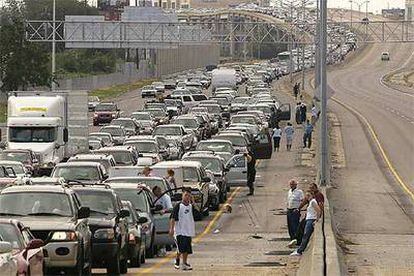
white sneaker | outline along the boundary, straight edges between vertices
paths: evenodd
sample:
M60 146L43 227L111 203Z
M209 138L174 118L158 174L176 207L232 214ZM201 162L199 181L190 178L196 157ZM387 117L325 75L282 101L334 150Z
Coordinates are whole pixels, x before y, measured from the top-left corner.
M157 255L160 257L163 257L167 255L166 249L165 248L161 248L158 253Z
M180 269L180 260L176 258L174 261L174 268L176 269Z
M187 271L192 270L192 269L191 265L183 263L182 266L182 270L186 270Z
M292 240L288 243L287 247L292 248L293 248L297 245L297 241L298 240L294 239Z
M301 256L302 254L298 252L296 250L289 255L291 256Z

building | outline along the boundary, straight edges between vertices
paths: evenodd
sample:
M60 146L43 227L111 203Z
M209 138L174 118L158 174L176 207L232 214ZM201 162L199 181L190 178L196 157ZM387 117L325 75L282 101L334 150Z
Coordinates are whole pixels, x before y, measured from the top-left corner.
M405 11L405 20L409 21L413 21L414 5L414 0L406 0Z

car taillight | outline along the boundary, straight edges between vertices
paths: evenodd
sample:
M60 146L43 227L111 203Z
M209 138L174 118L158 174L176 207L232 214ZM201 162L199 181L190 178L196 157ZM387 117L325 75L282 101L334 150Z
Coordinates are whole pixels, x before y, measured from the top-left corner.
M130 232L128 240L130 244L136 244L136 240L134 235L131 233Z

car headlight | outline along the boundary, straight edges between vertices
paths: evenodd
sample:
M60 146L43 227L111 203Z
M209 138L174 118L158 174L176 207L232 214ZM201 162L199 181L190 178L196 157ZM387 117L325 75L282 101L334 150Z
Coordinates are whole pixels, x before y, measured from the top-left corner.
M93 117L96 118L98 117L98 114L94 114Z
M115 118L116 116L116 114L112 114L112 117Z
M94 234L94 238L99 239L105 239L110 240L114 239L115 235L115 233L113 229L111 228L109 229L100 229L96 230Z
M57 231L53 233L51 239L53 241L75 241L77 240L77 236L75 232L73 231Z

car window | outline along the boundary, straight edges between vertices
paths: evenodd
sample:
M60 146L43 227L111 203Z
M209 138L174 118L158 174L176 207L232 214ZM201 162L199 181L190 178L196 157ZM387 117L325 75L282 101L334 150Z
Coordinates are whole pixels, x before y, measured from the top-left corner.
M246 158L245 160L244 156L240 155L241 156L236 156L232 159L229 162L229 166L232 167L241 168L245 168L246 164Z
M186 182L195 182L199 181L199 176L197 172L197 169L192 167L184 167L183 170L183 181Z
M115 202L114 203L113 193L105 191L87 190L78 189L74 191L78 194L80 199L82 206L89 207L91 211L91 216L97 216L114 215L116 211Z
M25 216L30 215L34 216L39 215L44 216L48 215L65 216L72 217L73 215L71 205L67 194L48 192L21 192L17 193L8 193L0 195L0 213L12 214L16 214Z
M115 188L114 190L122 200L129 201L131 202L136 210L144 212L149 212L149 204L148 200L144 191L139 191L136 189L131 189Z
M25 247L25 243L23 239L19 233L17 228L13 225L8 223L1 223L0 226L0 237L1 241L10 242L13 248L14 249L22 249Z
M66 180L87 180L100 181L100 175L97 167L87 166L69 166L67 167L57 167L53 173L53 177L62 177Z
M185 102L191 102L192 101L190 96L183 96L184 103Z
M270 137L266 134L260 133L257 137L259 143L262 144L270 143L269 138Z

